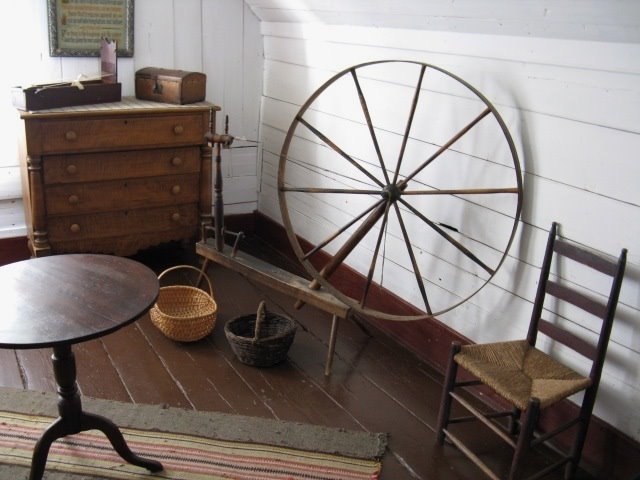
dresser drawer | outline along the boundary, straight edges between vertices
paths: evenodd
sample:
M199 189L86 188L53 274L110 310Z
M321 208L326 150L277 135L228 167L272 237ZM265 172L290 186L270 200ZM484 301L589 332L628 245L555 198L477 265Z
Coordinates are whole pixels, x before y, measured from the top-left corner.
M190 230L195 236L198 225L198 209L196 204L140 209L101 213L63 216L53 216L49 218L49 236L52 247L55 251L56 242L73 241L86 239L121 236L127 235L135 236L136 234L177 230Z
M67 214L109 211L191 203L197 203L199 196L199 178L197 174L182 175L86 183L62 184L45 186L46 208L49 215Z
M200 172L200 147L182 147L180 148L154 149L149 150L63 155L52 155L44 158L44 185L62 183L100 181L118 179L124 176L130 178L193 173Z
M29 154L47 155L45 154L108 150L124 150L147 147L193 145L204 144L208 125L208 115L200 113L183 113L185 114L115 116L106 118L93 118L77 119L73 118L40 120L31 127L37 129L39 144L31 144ZM36 133L28 130L31 125L27 124L28 134Z

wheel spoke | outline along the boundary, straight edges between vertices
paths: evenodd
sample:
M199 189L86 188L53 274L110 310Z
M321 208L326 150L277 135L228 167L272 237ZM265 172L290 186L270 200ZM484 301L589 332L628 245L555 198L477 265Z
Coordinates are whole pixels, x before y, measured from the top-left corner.
M351 69L351 74L357 90L360 102L374 146L378 158L386 183L390 183L390 181L377 139L373 126L368 107L357 76L355 69Z
M448 141L443 145L431 156L416 169L403 180L403 183L406 183L418 174L445 151L449 149L452 145L470 130L481 120L492 111L488 107L482 112Z
M373 227L382 216L385 210L384 206L385 202L381 200L364 221L360 225L352 235L346 241L324 266L318 273L321 277L326 279L330 277L335 271L344 261L351 252ZM310 288L317 288L318 283L316 279L310 284Z
M322 188L316 187L281 187L280 191L290 192L313 193L324 193L341 194L364 195L379 195L381 191L379 190L365 190L343 189Z
M373 175L352 158L321 132L306 121L302 117L298 116L297 120L301 123L337 153L347 160L347 161L364 174L376 184L382 187L385 185Z
M375 208L381 205L385 200L380 200L375 203L334 233L317 245L303 256L302 259L306 260L318 251L325 247L328 244L365 216L366 214L370 212Z
M421 294L428 314L431 315L432 311L427 298L426 291L419 269L404 222L399 208L397 202L394 202L395 211L400 225L405 243L409 254L416 279Z
M506 194L515 194L519 193L518 187L507 187L505 188L485 188L453 189L445 189L423 190L407 190L403 191L403 195L454 195L499 194L505 193Z
M371 285L379 251L382 241L387 224L389 208L390 208L391 202L387 201L383 218L378 237L376 245L371 262L364 291L361 299L360 306L364 308L369 291Z
M426 65L422 65L418 82L416 86L413 99L409 116L406 127L397 163L393 181L394 185L397 182L404 154L412 124L420 93L423 80L426 68Z
M442 236L466 256L481 267L491 275L495 274L495 271L483 262L469 250L448 234L432 221L425 216L400 197L399 201L408 208L413 213L426 223L439 234Z

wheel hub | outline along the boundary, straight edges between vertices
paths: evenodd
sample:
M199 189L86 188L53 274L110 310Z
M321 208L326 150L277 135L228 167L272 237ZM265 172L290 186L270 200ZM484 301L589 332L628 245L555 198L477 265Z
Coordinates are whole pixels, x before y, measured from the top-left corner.
M391 201L392 203L396 201L401 197L402 193L402 189L396 184L388 184L381 192L382 197L386 199Z

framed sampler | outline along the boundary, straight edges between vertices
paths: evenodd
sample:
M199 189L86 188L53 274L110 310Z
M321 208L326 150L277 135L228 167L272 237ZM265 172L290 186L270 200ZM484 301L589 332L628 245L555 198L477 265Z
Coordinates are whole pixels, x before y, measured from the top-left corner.
M106 38L117 43L117 57L133 57L134 35L133 37L134 0L47 0L50 52L51 56L87 57L100 55L100 39Z

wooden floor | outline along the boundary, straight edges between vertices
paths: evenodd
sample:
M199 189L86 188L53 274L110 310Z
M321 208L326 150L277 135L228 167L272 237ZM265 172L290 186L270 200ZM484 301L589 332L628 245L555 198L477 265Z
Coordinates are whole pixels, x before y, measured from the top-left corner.
M219 314L215 330L207 339L189 344L180 344L167 339L151 323L148 316L110 336L74 346L78 367L78 383L83 395L129 402L167 405L205 411L215 411L303 422L349 429L390 433L389 448L383 460L382 479L482 479L479 471L452 446L441 447L435 443L434 429L441 390L441 376L391 341L374 331L367 333L353 322L341 322L332 376L326 378L323 373L330 325L330 316L307 306L299 311L293 310L291 299L250 283L238 274L217 265L207 269L214 285ZM263 298L268 308L294 316L300 325L287 361L275 367L264 369L249 367L238 362L225 339L223 328L226 321L241 314L252 313ZM55 391L49 350L0 351L0 385L43 391ZM149 251L136 257L159 272L171 265L199 261L190 251L173 245ZM506 467L503 447L475 426L466 435L488 463ZM285 264L286 260L255 239L249 242L255 254L265 256L274 263ZM538 468L544 461L535 459L531 464ZM590 478L581 472L579 478ZM551 474L550 479L562 478Z

